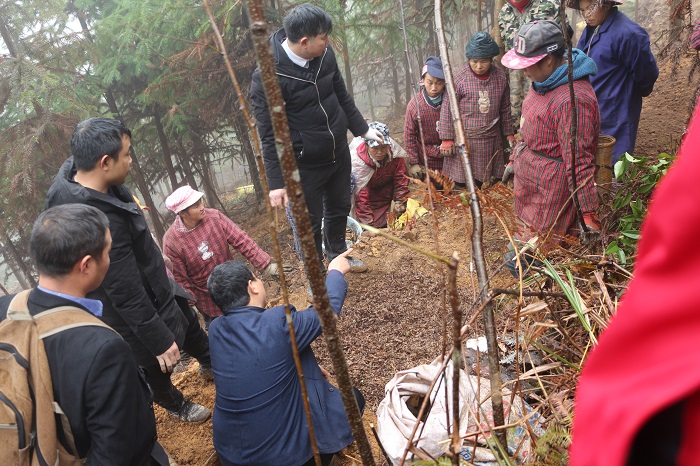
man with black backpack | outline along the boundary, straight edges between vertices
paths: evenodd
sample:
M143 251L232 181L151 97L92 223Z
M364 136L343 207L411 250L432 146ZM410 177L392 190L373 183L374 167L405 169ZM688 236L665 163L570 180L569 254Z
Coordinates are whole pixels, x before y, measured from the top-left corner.
M157 441L155 419L148 387L128 345L116 332L100 321L103 303L85 296L100 285L110 264L111 236L107 216L94 207L80 204L68 204L49 209L40 215L33 227L30 244L31 257L39 273L38 287L30 291L0 298L0 356L3 375L0 379L0 404L15 422L0 433L0 454L3 464L79 464L75 457L85 459L87 464L138 466L169 464L167 455ZM11 335L27 325L36 331L32 334L36 344L24 345L27 355L13 349ZM15 394L23 390L21 377L5 377L14 370L5 365L16 361L29 375L24 377L24 387L34 399L32 404L21 409L25 397ZM40 375L48 360L50 380ZM29 446L28 452L18 453L22 446ZM20 348L25 338L15 342ZM27 376L33 388L27 389ZM27 311L34 319L28 321Z

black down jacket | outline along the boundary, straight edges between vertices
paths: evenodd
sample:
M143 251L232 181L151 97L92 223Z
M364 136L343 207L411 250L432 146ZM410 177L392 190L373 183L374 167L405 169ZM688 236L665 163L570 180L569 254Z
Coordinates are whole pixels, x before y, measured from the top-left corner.
M188 321L184 311L175 300L174 289L167 275L162 255L149 230L145 219L128 188L123 185L111 187L111 195L86 188L74 181L76 170L71 156L63 165L53 181L46 198L46 207L71 203L79 203L94 206L107 215L113 242L110 257L111 263L103 282L100 287L87 296L102 301L104 305L102 320L118 332L131 346L138 364L144 366L155 365L155 355L163 354L174 342L182 349Z
M278 78L284 100L286 104L286 113L297 163L301 169L332 164L337 154L342 153L348 145L347 136L348 128L356 137L366 133L368 126L347 90L331 46L327 47L323 55L310 61L307 69L292 63L281 44L287 36L283 28L271 36L271 46ZM253 72L250 97L263 147L264 162L270 190L284 187L277 153L272 125L265 93L262 83L260 68Z

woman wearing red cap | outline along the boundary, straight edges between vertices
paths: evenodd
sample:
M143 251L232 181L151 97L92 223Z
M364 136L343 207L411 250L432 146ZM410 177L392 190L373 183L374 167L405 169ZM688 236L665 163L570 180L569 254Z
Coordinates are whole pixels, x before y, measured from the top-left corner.
M578 126L575 156L571 149L571 120L572 104L570 96L565 44L562 31L556 22L545 20L526 24L519 30L515 45L502 59L503 65L511 69L522 70L534 82L523 104L523 125L521 129L521 141L511 153L511 163L506 169L503 180L514 173L514 191L515 213L521 224L515 238L524 243L539 235L540 238L576 234L581 226L572 196L576 196L587 229L600 230L596 212L599 202L593 179L595 154L597 150L600 120L596 97L588 77L596 72L596 64L577 48L572 50L573 80ZM506 253L506 266L514 276L518 276L514 250ZM520 256L521 261L531 262L530 258ZM575 174L575 181L572 177L572 167Z

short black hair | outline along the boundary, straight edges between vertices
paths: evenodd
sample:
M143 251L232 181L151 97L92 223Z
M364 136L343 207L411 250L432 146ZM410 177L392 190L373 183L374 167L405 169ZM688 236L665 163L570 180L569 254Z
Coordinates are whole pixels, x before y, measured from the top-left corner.
M207 281L207 287L213 301L222 310L227 310L247 305L250 301L250 296L248 292L248 282L255 279L254 275L246 265L246 264L240 261L233 260L220 264L213 269Z
M122 148L122 135L132 136L130 131L120 120L98 117L84 120L77 125L73 132L71 139L71 148L75 165L78 170L88 171L92 170L104 155L108 155L116 160Z
M97 208L83 204L65 204L49 208L41 213L33 225L30 242L30 254L39 274L51 277L61 277L69 274L76 263L89 254L97 261L100 261L106 244L106 232L110 226L107 216Z
M284 18L283 25L288 40L294 43L298 42L305 36L312 38L322 34L330 34L332 30L332 18L324 10L317 6L305 3L297 6Z

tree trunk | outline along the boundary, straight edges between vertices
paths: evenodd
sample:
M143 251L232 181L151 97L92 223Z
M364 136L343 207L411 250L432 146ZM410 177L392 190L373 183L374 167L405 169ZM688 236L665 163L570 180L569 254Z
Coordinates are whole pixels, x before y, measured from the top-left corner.
M402 103L402 96L399 84L398 69L398 64L396 60L396 56L398 53L400 57L400 52L392 52L390 55L390 64L392 79L392 83L394 98L394 108L398 108Z
M370 109L370 113L372 121L376 121L376 113L375 108L373 91L374 87L374 75L372 75L369 80L369 84L367 89L368 95L368 102Z
M477 31L481 31L482 30L483 20L483 14L482 3L486 3L481 0L477 0L477 8L476 6L477 12Z
M504 47L502 38L500 33L500 29L498 26L498 15L500 11L504 4L505 0L495 0L494 3L493 13L494 17L493 26L491 29L491 36L494 38L503 52L503 47Z
M246 161L252 183L253 184L257 200L261 201L264 196L260 175L251 143L249 133L246 129L241 121L239 121L233 124L242 147L243 155Z
M7 267L11 270L13 277L17 280L18 284L21 289L27 289L32 288L26 278L22 272L17 266L14 260L8 255L7 255L4 262ZM0 241L0 248L4 249L4 245ZM5 294L10 294L5 287Z
M350 96L354 98L353 83L350 63L349 56L346 25L345 20L345 14L347 6L347 0L341 0L340 3L341 11L339 19L339 40L341 40L344 69L344 79L348 93L349 92Z
M19 55L13 39L9 31L5 22L5 18L0 19L0 35L5 43L10 56L15 58Z
M170 181L170 192L174 191L178 185L176 174L172 161L172 154L169 145L160 117L157 112L153 111L153 118L159 138L162 151L164 165Z
M493 420L495 426L504 426L504 416L502 394L502 383L499 360L499 352L493 304L489 298L489 281L483 246L483 219L469 160L469 150L455 90L453 76L444 32L442 16L442 0L435 0L435 21L446 83L447 96L450 100L453 124L455 129L455 146L463 164L467 186L468 202L472 219L472 255L477 275L481 300L484 305L483 313L485 334L487 340ZM506 428L497 431L495 435L503 449L496 449L505 452L507 433ZM457 353L461 352L461 347L453 348ZM458 365L452 369L458 371ZM452 419L455 424L459 419ZM452 460L456 461L456 453Z
M405 97L404 104L409 103L412 97L413 87L413 79L414 79L411 75L410 69L408 65L408 62L404 60L403 66L405 71L404 76L405 74Z
M208 148L198 134L191 132L190 134L193 144L193 150L196 159L202 185L206 196L209 201L211 206L215 206L215 202L218 198L211 179L211 174L209 165L209 161L207 156Z
M2 250L7 262L21 286L25 289L36 286L37 284L34 278L31 270L28 265L28 261L22 256L17 248L12 241L6 229L6 225L3 224L0 230L0 238Z
M180 138L178 144L181 150L176 152L176 158L178 159L180 171L183 177L187 182L189 186L198 191L198 184L194 175L193 167L191 158L189 157L188 152L185 148Z

